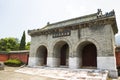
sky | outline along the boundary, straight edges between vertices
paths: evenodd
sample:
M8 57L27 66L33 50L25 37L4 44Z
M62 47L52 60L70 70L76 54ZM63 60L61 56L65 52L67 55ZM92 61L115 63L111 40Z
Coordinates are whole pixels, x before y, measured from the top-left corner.
M27 41L30 41L31 39L27 32L29 30L41 28L45 26L46 26L47 22L53 23L56 22L62 21L64 20L73 18L94 13L98 12L97 11L97 9L101 9L103 13L104 15L104 13L112 11L114 9L115 11L118 28L120 31L120 0L0 0L0 38L10 37L14 37L19 39L20 40L24 30L26 31L26 37ZM120 35L120 32L116 35L116 36Z

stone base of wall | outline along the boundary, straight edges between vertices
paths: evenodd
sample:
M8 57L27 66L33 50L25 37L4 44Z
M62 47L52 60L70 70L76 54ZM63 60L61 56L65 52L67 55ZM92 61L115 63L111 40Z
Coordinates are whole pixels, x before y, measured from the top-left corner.
M28 66L36 66L37 64L37 58L35 57L29 57Z
M118 71L116 70L109 70L109 77L114 78L118 78Z
M116 60L114 56L110 57L97 57L97 68L102 69L115 70L116 70Z
M109 72L109 76L113 78L117 78L118 76L117 69L116 71L115 58L113 57L97 57L97 69L104 70L108 70ZM81 58L75 57L73 58L69 58L69 68L78 69L81 67L82 63L80 59ZM47 60L47 65L45 66L52 67L60 67L60 60L61 59L57 58L48 57ZM29 64L27 65L32 66L42 66L40 65L43 61L40 60L40 58L33 57L29 57Z
M74 68L75 69L80 68L80 59L76 57L72 58L69 58L69 68Z
M118 77L118 74L116 68L116 60L114 56L110 56L112 57L97 57L97 68L100 69L105 69L109 70L109 76L114 78Z
M59 67L60 63L60 59L59 58L55 58L49 57L47 59L47 66L52 67Z

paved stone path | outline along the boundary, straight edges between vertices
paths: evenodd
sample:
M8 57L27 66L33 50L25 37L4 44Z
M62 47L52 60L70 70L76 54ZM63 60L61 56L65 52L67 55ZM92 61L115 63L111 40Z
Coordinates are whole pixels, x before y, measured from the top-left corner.
M44 76L58 79L73 80L107 80L108 76L108 71L104 70L93 70L89 69L91 70L86 69L82 70L84 69L79 70L81 69L74 69L60 68L52 68L46 67L32 68L24 67L26 68L22 68L15 71L16 72L24 73L34 75Z
M17 67L5 67L5 70L1 70L0 73L0 80L63 80L61 79L49 78L47 77L36 75L27 74L15 72L15 71L21 69ZM26 69L28 68L23 68Z

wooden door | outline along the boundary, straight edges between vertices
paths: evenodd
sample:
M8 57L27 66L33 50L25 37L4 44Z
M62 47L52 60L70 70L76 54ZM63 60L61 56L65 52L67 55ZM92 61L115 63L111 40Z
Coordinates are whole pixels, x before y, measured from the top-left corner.
M60 61L60 65L66 65L67 52L68 44L66 44L62 46L61 50Z
M82 55L82 66L85 67L97 67L97 57L96 46L93 44L89 44L87 45L83 48Z

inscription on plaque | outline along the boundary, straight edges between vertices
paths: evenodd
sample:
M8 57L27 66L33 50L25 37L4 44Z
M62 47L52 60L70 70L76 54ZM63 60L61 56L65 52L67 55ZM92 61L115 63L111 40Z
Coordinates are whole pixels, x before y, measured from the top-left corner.
M70 36L71 35L71 31L69 30L63 30L65 31L60 31L56 32L53 34L53 38L62 37L66 36Z

